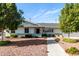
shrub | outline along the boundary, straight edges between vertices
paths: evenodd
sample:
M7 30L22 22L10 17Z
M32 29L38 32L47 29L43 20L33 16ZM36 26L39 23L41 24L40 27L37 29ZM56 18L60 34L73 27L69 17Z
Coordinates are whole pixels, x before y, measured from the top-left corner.
M11 34L11 37L14 38L19 37L15 34Z
M55 37L54 33L52 36L53 37Z
M46 34L42 34L42 37L48 37L48 35Z
M10 36L6 36L6 38L10 38Z
M25 38L32 38L32 35L31 34L27 34L26 36L25 34Z
M33 36L32 34L32 38L38 38L38 36Z
M56 38L55 41L58 42L61 40L58 38Z
M0 46L3 46L8 44L12 42L8 41L0 41Z
M75 47L71 47L67 49L66 48L66 52L70 54L78 54L79 52L79 50Z
M26 38L23 36L21 36L21 38Z
M77 41L73 39L68 38L64 38L63 41L65 42L72 43L76 43Z

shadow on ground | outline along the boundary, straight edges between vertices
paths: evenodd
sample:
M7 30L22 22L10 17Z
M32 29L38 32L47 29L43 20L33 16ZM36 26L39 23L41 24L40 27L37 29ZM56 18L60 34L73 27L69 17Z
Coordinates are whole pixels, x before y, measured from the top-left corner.
M48 43L47 40L21 40L19 41L11 41L13 42L9 45L6 46L16 46L20 47L24 46L37 45L45 45L50 44L54 44L58 43L53 40L48 40Z

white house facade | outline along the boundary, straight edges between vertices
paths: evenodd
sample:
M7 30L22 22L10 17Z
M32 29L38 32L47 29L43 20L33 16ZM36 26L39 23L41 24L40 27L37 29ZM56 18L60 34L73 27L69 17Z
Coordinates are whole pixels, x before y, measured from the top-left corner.
M57 34L57 35L60 34L66 37L68 37L68 34L64 33L60 30L59 25L58 23L37 23L37 24L27 21L23 23L15 30L11 30L7 31L8 30L3 31L5 32L5 36L10 36L10 34L15 34L19 36L17 37L27 37L27 35L35 35L41 37L42 37L42 34L47 34L49 36L53 36ZM71 33L70 36L73 37L79 37L79 32L73 32L75 33Z
M31 35L35 35L41 37L42 37L42 34L47 34L49 36L54 36L54 34L61 34L61 32L57 23L37 23L37 24L27 21L23 23L16 29L18 30L9 30L10 35L11 34L15 34L19 36L17 37L25 37L30 34ZM7 32L7 31L6 30L6 32Z

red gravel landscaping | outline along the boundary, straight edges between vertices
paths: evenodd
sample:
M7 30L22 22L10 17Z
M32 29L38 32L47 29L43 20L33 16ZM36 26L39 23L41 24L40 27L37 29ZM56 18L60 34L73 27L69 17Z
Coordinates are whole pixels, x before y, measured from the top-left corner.
M6 46L0 46L0 56L47 56L47 42L46 38L15 38L17 39L13 39L9 40L13 43L11 44L10 44Z
M59 43L61 47L65 50L71 47L77 47L75 48L79 49L79 42L75 43L69 43L65 42L61 39ZM70 54L69 53L69 55L70 55Z

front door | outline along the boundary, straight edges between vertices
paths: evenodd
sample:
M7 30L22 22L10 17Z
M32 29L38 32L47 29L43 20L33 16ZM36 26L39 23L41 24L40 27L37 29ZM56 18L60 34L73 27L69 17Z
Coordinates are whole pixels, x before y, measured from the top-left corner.
M25 33L29 33L29 28L25 28Z
M40 29L38 28L36 28L36 34L39 34L40 33Z

